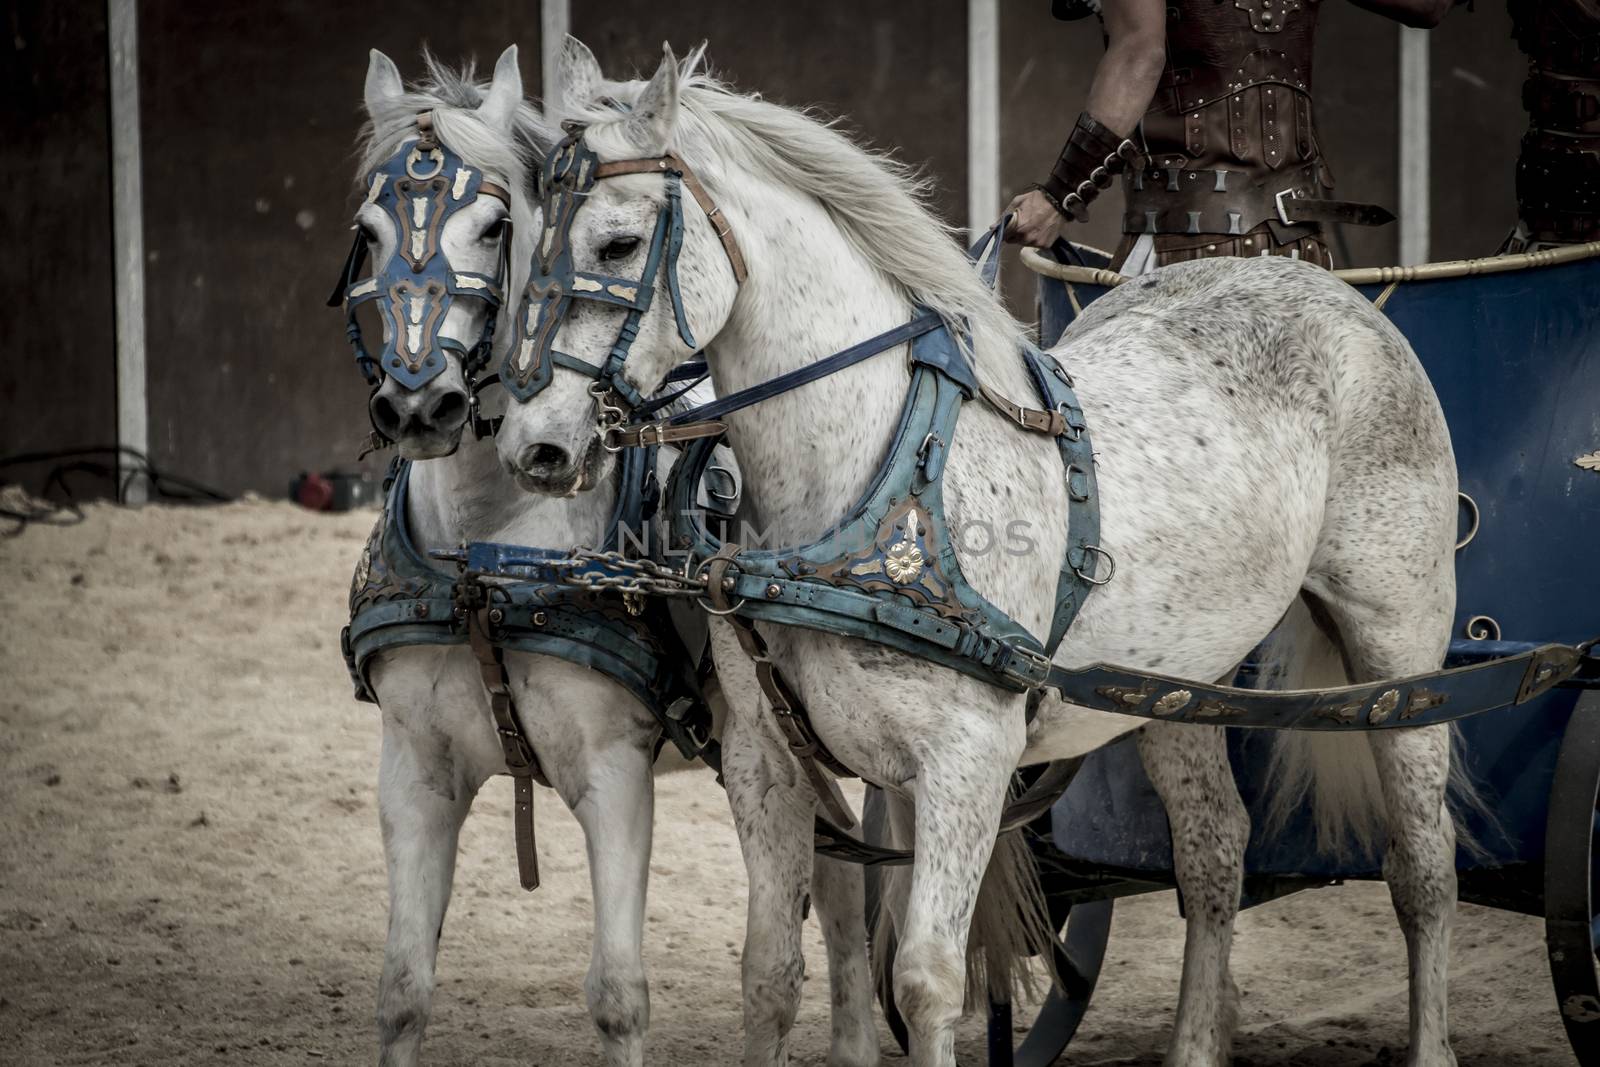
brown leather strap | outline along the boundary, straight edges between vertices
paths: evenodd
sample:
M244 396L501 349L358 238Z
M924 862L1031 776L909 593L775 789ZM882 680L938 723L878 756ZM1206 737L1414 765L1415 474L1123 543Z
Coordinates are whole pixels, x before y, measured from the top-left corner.
M515 710L501 650L491 637L498 609L483 607L470 614L468 628L469 644L479 665L481 680L487 693L509 773L514 781L514 828L520 883L525 890L535 890L540 883L534 827L533 786L535 779L547 784L540 771L537 758L523 730Z
M418 112L415 121L418 134L418 140L417 149L422 150L427 150L438 147L438 143L434 129L434 116L432 110Z
M1027 430L1053 436L1063 436L1069 428L1061 412L1027 408L1012 401L987 385L980 385L980 394L986 402L1015 424Z
M509 207L511 200L509 192L502 186L483 178L480 182L480 193L494 196L500 199Z
M666 445L700 438L721 436L726 430L726 425L718 420L673 425L663 422L649 423L627 428L615 428L609 432L608 443L614 446L639 447Z
M820 762L841 776L856 776L830 753L815 733L804 705L788 684L777 666L771 662L765 642L749 619L736 615L723 580L742 547L735 543L725 543L703 568L707 578L707 597L716 611L725 614L742 648L754 663L757 679L791 751L809 780L827 818L845 830L855 828L857 821L834 778L823 771Z
M674 154L668 154L660 157L604 163L595 168L596 181L613 176L642 173L662 173L669 170L676 171L707 216L723 246L737 283L742 285L747 277L747 267L739 245L726 218L699 180L682 160Z

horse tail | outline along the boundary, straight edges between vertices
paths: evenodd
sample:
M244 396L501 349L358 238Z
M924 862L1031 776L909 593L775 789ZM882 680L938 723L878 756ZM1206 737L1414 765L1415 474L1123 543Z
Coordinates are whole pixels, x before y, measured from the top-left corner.
M1318 851L1342 860L1377 857L1387 834L1382 790L1367 738L1360 732L1285 731L1275 733L1267 780L1268 808L1264 827L1269 834L1281 831L1295 812L1310 803ZM1261 686L1270 689L1330 688L1352 682L1337 636L1314 615L1304 597L1299 597L1259 650ZM1457 844L1475 854L1482 851L1481 843L1467 832L1462 818L1468 811L1488 816L1487 806L1463 764L1458 726L1451 724L1447 806L1456 825Z
M999 835L981 881L967 940L965 996L968 1010L994 1001L1014 999L1015 991L1036 997L1041 979L1055 982L1054 930L1033 853L1024 829ZM905 865L879 868L879 904L871 937L873 945L886 946L897 943L897 930L905 915L909 898L912 868ZM915 805L910 798L887 792L886 840L893 848L912 848ZM885 969L893 953L874 952L874 980L880 989L892 989L892 978ZM1043 965L1043 971L1026 963L1036 957Z

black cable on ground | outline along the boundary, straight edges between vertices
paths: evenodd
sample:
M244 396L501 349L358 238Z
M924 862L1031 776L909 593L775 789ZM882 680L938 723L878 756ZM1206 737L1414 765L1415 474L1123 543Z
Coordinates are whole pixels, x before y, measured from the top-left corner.
M85 517L69 476L78 475L109 481L118 502L124 499L130 487L139 479L145 480L151 498L179 503L226 503L233 498L199 482L158 469L144 452L124 445L92 445L69 448L21 453L0 458L0 471L43 463L54 463L43 478L39 495L43 506L0 507L0 517L16 524L4 532L7 537L17 536L30 524L66 526L81 522Z

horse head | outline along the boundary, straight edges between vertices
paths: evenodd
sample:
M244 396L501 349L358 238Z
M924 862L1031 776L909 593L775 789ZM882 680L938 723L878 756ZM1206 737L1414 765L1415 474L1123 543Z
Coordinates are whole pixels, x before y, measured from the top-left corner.
M361 172L365 196L355 214L356 237L331 304L344 307L358 365L372 387L368 408L378 438L396 444L405 458L428 459L453 453L473 410L475 385L488 362L509 272L512 215L524 177L524 147L518 143L519 123L526 124L515 45L501 54L488 86L473 85L470 70L457 74L430 64L431 82L407 91L392 60L372 50L365 88L366 124ZM374 268L369 277L358 277L369 254ZM381 347L373 354L366 344L381 336Z

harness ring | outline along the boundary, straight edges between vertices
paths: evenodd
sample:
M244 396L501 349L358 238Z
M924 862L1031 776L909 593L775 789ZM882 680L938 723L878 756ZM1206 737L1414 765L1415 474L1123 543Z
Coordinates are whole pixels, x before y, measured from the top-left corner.
M1086 574L1081 567L1074 565L1073 572L1082 580L1091 585L1098 586L1109 584L1115 573L1116 566L1114 557L1108 552L1099 546L1093 545L1083 545L1081 550L1086 556L1091 553L1107 562L1109 571L1103 580L1091 574ZM1088 560L1083 560L1087 564Z

